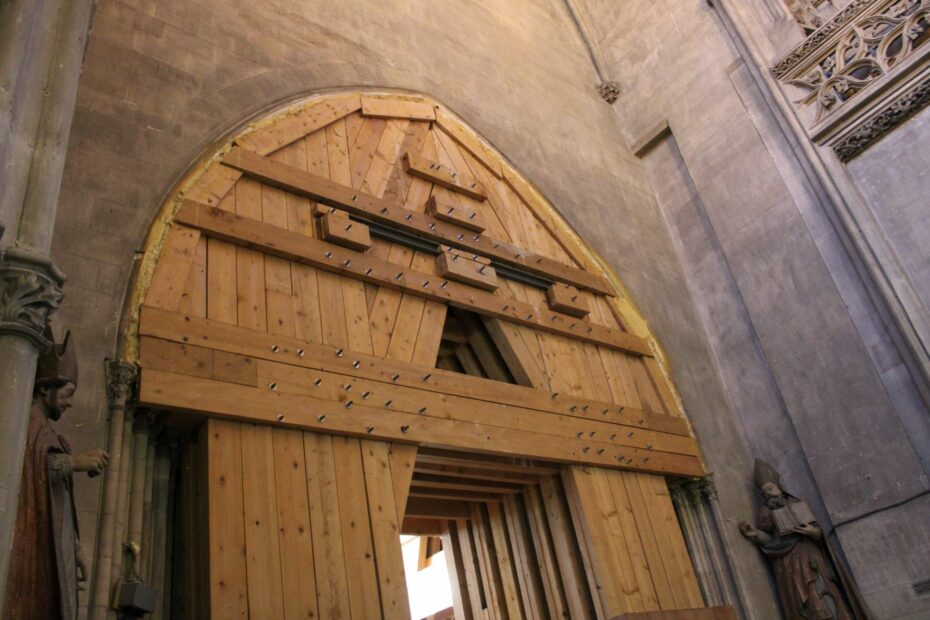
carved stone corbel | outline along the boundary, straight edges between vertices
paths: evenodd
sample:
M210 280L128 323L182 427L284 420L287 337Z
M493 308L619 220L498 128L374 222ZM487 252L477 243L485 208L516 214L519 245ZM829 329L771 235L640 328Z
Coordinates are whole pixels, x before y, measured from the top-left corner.
M64 295L62 287L66 279L65 275L55 266L49 258L17 248L10 248L0 252L0 333L15 333L28 339L42 350L52 345L44 336L49 316L60 304Z
M106 382L109 408L124 408L135 399L136 387L139 372L137 364L115 359L107 359L106 364Z
M619 97L620 91L618 82L609 81L601 83L598 87L598 93L607 103L613 105Z

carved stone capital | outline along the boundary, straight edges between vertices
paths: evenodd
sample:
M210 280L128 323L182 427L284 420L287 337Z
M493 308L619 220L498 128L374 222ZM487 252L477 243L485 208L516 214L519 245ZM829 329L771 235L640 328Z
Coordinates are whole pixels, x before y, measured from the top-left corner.
M618 83L611 81L601 83L598 87L598 94L609 104L613 104L619 97L620 91Z
M138 365L121 360L113 359L106 359L106 380L108 399L111 406L123 406L134 397L138 376Z
M14 333L27 338L40 348L45 349L53 344L43 337L49 316L60 304L64 295L62 288L66 278L54 265L48 257L16 248L10 248L0 252L0 333Z

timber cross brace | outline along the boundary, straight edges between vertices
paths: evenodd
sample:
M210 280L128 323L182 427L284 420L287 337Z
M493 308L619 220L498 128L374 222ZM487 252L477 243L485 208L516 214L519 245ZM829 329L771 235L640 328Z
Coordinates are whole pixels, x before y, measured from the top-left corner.
M704 606L663 477L697 478L705 474L698 447L643 322L611 277L544 199L507 162L439 104L419 96L348 93L315 97L252 125L193 173L169 200L147 247L133 299L131 355L140 365L138 406L160 414L166 425L195 430L184 451L189 479L181 484L179 527L208 534L183 585L194 597L193 608L217 618L244 615L275 617L312 611L322 617L408 617L397 533L430 531L448 548L457 617L541 617L608 618L620 613ZM303 577L317 571L311 588Z

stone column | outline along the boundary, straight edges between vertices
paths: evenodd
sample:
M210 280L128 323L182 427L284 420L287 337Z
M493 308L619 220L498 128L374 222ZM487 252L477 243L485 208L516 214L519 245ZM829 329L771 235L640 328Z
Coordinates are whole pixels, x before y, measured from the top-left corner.
M49 315L61 301L64 276L49 260L49 251L81 65L94 4L92 0L8 0L0 3L0 184L0 218L6 230L0 249L0 395L0 519L0 609L5 606L5 592L22 466L23 453L37 359L45 343L43 335Z
M670 493L689 553L694 564L703 596L707 605L732 605L739 618L750 618L744 603L745 597L739 575L735 570L728 549L727 541L720 526L722 520L717 505L717 493L712 479L708 477L698 480L683 481L670 486Z
M123 460L129 458L129 454L124 454L123 438L127 415L127 406L131 403L138 375L138 368L133 364L117 360L108 360L106 369L109 412L107 450L111 458L110 464L104 474L100 519L98 524L97 545L93 568L94 574L93 587L91 591L90 616L96 620L102 620L106 617L113 586L112 571L114 556L116 517L118 506L118 489Z

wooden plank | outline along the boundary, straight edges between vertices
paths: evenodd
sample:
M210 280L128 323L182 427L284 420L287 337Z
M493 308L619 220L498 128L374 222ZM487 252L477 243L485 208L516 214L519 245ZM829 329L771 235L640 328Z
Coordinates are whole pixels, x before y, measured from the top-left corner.
M381 603L379 599L379 588L366 491L365 478L359 439L350 437L333 437L333 451L339 502L339 508L352 618L377 618L381 616Z
M436 125L470 153L498 178L502 178L503 174L500 163L500 157L490 147L486 145L475 135L465 128L464 124L455 119L451 114L440 106L436 106Z
M637 475L652 525L656 530L656 537L672 590L679 608L694 608L703 606L703 600L697 580L670 497L666 482L661 476Z
M529 526L529 531L536 557L546 601L546 607L552 618L572 618L566 601L557 559L543 505L540 492L538 487L529 487L524 495L524 499Z
M320 618L351 618L350 597L340 514L332 436L315 433L303 433L309 507Z
M482 493L490 493L508 495L516 494L522 492L522 485L517 485L510 483L503 483L487 481L462 480L441 475L443 474L417 472L411 484L420 488L429 488L471 491Z
M488 604L484 603L489 593L484 590L484 585L478 559L477 541L473 538L470 520L458 519L450 524L450 528L454 526L455 534L453 539L457 541L457 545L452 550L461 552L458 555L462 560L465 577L465 581L471 607L476 617L481 618L489 618ZM470 507L466 511L471 512Z
M308 106L296 112L275 120L237 139L237 144L264 155L274 151L360 109L361 103L358 93L349 95L327 96L318 101L311 102Z
M398 619L410 620L409 603L399 536L402 517L398 517L389 453L389 443L363 440L360 442L372 536L377 569L377 573L383 616L385 620Z
M195 248L193 261L178 310L182 312L205 318L207 314L207 239L201 236Z
M495 291L499 286L496 271L491 267L478 261L471 260L458 253L443 251L436 258L436 272L439 276L488 291Z
M405 100L397 96L362 95L361 100L362 115L381 118L405 118L413 120L435 120L436 116L431 104L425 101Z
M209 541L209 606L212 614L225 618L247 618L249 614L249 594L246 561L246 546L243 498L243 475L241 441L241 423L212 419L204 424L201 438L207 452L207 496L209 523L207 534Z
M453 600L454 616L456 620L468 620L474 616L468 590L468 586L462 552L459 546L456 527L454 523L444 522L430 522L437 523L442 544L446 559ZM403 531L408 531L406 523Z
M278 526L275 487L275 453L272 438L272 427L244 423L241 427L241 442L243 465L242 489L244 505L245 536L248 573L249 615L259 617L283 617L284 613L280 552L278 541Z
M460 171L457 171L425 158L421 155L413 152L404 153L404 160L405 168L409 174L416 176L479 201L483 200L487 197L484 188L475 178Z
M417 517L403 518L400 530L400 535L417 536L441 536L444 524L440 519L428 519Z
M168 232L160 252L151 283L145 297L145 304L170 310L178 310L193 264L195 253L200 237L200 232L183 226L174 225Z
M472 518L469 524L477 560L476 564L485 594L485 600L488 617L494 620L502 620L507 618L501 592L502 586L497 564L491 553L492 549L492 543L488 529L487 519L480 504L470 504Z
M453 520L457 519L464 520L470 518L470 512L468 506L465 502L424 500L413 498L409 498L407 504L405 514L405 518L439 519L444 520Z
M417 445L408 444L390 443L389 458L395 503L398 520L403 521L411 480L413 475L417 451Z
M587 316L591 312L582 293L574 287L559 283L553 283L547 290L547 297L550 309L580 318Z
M633 431L649 430L687 437L689 432L685 421L670 416L654 415L636 409L519 386L485 380L461 374L359 354L337 355L339 348L240 328L220 322L143 306L140 318L139 334L182 343L190 343L205 347L272 361L281 361L297 366L349 374L362 378L436 392L559 414L584 420L593 420L633 427Z
M648 567L658 604L659 609L673 609L677 607L674 594L669 581L664 558L659 548L655 525L648 510L638 476L634 475L622 475L621 479L628 499L628 506L637 529L643 555ZM615 495L619 493L619 484L614 484Z
M288 618L318 618L316 579L307 577L316 573L311 535L310 508L307 491L307 477L303 436L300 431L276 428L272 432L274 469L274 479L278 529L278 545L280 550L284 616Z
M410 489L409 497L414 498L426 498L446 500L453 500L470 502L487 503L500 502L503 498L501 494L480 492L452 490L448 489L441 489L417 486L416 481L414 481Z
M604 617L597 591L597 582L594 578L594 571L587 565L582 536L576 536L576 531L570 514L565 504L567 493L563 485L553 478L547 478L540 482L541 497L545 510L562 581L567 604L573 620L583 618Z
M507 365L508 369L518 384L542 389L546 389L549 384L548 378L540 367L524 341L517 332L519 328L511 323L494 318L484 318L484 324L496 347Z
M440 220L480 233L484 232L487 226L480 211L464 204L460 201L452 201L444 198L441 194L432 194L427 203L427 213Z
M613 289L601 276L568 266L530 251L495 240L486 235L478 234L418 212L412 212L402 206L350 188L307 171L262 157L245 149L234 148L226 156L223 162L244 172L251 177L322 203L423 237L444 244L489 257L534 274L606 295L613 295Z
M178 221L205 232L211 237L349 277L471 310L486 315L533 327L542 330L640 355L652 355L646 341L633 335L600 326L516 300L501 304L501 297L435 275L383 261L321 240L309 239L302 235L201 204L187 203L178 213Z
M234 187L236 183L242 176L242 172L218 162L212 162L186 193L187 198L212 205L219 205L228 198L229 193Z
M500 576L502 588L500 592L504 608L509 618L525 618L523 611L514 562L507 536L503 513L500 505L488 503L487 508L489 528L494 550L494 557Z
M545 620L549 618L541 582L543 569L534 552L530 536L525 507L521 496L512 496L505 499L502 506L504 518L511 547L525 617L529 620Z
M611 620L737 620L736 612L732 606L724 606L722 607L702 608L637 612L625 614L616 617Z

